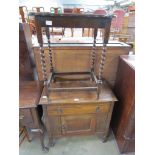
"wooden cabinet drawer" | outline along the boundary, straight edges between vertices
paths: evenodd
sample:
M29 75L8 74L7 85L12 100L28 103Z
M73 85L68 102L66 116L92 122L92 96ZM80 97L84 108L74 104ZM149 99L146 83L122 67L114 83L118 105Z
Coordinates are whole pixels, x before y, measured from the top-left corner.
M19 112L19 117L20 123L24 126L28 126L26 127L33 128L34 127L34 123L32 114L30 109L20 109Z
M106 103L108 104L104 103L106 104L95 105L97 104L93 105L73 105L57 106L48 106L47 109L49 115L67 115L82 114L98 113L107 113L109 110L109 105L111 104Z

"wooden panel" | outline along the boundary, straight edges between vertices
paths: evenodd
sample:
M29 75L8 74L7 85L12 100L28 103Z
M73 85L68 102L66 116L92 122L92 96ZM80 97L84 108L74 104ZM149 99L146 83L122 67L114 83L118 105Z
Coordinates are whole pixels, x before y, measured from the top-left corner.
M50 93L49 98L49 102L48 104L47 100L48 99L44 98L45 91L45 87L41 96L39 104L44 105L49 105L49 103L52 105L68 105L72 104L76 105L78 104L82 105L87 104L101 104L111 102L117 101L117 99L112 91L110 87L107 83L108 82L104 81L101 87L100 92L99 99L97 99L95 91L76 91L76 94L75 91L63 92L56 92ZM78 100L75 100L76 99Z
M106 127L106 124L108 113L102 114L104 113L100 114L99 114L95 117L97 117L97 120L96 125L97 123L96 128L96 132L104 132Z
M72 105L66 106L68 105L64 106L48 106L47 109L49 115L67 115L80 114L99 113L107 113L109 109L109 104L104 103L106 104L102 105Z
M84 14L72 14L74 13L68 14L53 14L45 12L46 13L38 13L30 12L29 15L31 16L35 16L36 25L42 27L47 27L46 22L47 21L52 21L52 26L55 27L75 28L106 28L111 25L111 21L113 17L112 15L105 16L103 15Z
M29 31L30 31L29 29L29 25L26 23L19 23L19 79L22 80L34 80L32 65L29 53L30 52L30 48L32 48L32 43L30 42L31 40L31 35ZM31 50L32 52L32 49Z
M54 137L58 137L61 136L61 121L59 116L54 116L50 117L49 115L49 119L48 117L49 121L49 123L51 131L51 133Z
M19 107L21 108L36 107L37 103L38 104L41 94L43 88L43 84L41 82L31 81L20 81L19 94Z
M69 72L76 71L85 71L90 69L90 59L92 48L93 47L79 46L74 46L68 47L70 46L64 47L60 47L60 44L59 47L54 47L52 48L53 56L53 64L55 71L64 72L71 71ZM118 65L118 59L120 55L128 54L130 47L121 46L119 47L107 47L106 62L104 68L104 72L103 72L105 79L109 82L111 86L113 86L115 82L117 69ZM34 50L36 65L39 78L39 80L43 80L42 73L40 57L40 52L38 47L35 47ZM96 53L97 51L95 70L97 75L98 75L99 69L100 60L100 56L102 49L102 47L97 47ZM50 69L48 53L48 51L46 48L45 53L45 57L47 61L46 63L47 73L49 73Z
M135 128L134 117L135 95L135 77L134 60L134 56L121 56L120 60L119 67L117 75L116 83L114 89L116 96L117 94L118 100L119 100L117 104L115 104L112 120L111 125L115 135L119 148L121 153L124 153L130 150L132 153L134 150L134 140ZM129 144L132 148L127 149Z
M94 133L95 132L96 120L95 115L82 115L78 116L74 115L70 115L72 116L67 116L61 117L62 127L62 134L65 135L70 135L83 134L87 134Z
M30 128L33 128L34 126L34 122L31 111L30 109L20 109L19 112L20 123L24 126L26 126Z

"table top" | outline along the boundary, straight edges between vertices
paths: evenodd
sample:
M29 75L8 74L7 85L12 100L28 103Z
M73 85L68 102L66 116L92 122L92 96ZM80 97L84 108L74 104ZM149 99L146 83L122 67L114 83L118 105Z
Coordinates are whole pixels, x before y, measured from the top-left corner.
M20 81L19 88L19 108L23 108L36 107L39 101L41 94L41 93L43 86L41 83L37 83L36 81L22 81L21 83Z
M49 98L51 101L49 104L55 105L54 104L58 105L65 104L78 104L91 103L95 103L112 102L117 101L117 99L111 89L107 83L108 82L103 82L102 86L101 87L101 91L99 97L99 99L97 99L97 95L96 91L77 91L55 92L51 92L49 96ZM44 105L48 105L47 98L45 98L45 89L44 89L41 96L39 104Z

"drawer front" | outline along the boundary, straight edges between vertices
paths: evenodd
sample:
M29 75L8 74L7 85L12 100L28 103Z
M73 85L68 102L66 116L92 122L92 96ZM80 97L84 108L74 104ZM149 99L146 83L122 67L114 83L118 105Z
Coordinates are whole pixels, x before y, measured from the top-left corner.
M48 106L47 109L49 115L68 115L81 114L102 113L106 113L110 110L109 109L110 104L106 103L108 104L104 103L106 104L92 105L68 105L64 106L66 105L62 106Z
M34 123L32 114L30 109L20 109L19 112L19 118L21 125L31 128L34 128Z

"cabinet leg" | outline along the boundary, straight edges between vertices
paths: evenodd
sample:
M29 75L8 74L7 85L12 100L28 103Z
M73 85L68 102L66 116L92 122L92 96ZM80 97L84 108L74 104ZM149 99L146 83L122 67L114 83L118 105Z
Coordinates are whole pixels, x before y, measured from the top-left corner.
M44 141L44 134L43 133L39 133L40 143L41 141L41 146L43 151L48 152L49 150L49 148L45 146Z
M108 139L109 131L108 129L107 133L102 136L102 142L105 143Z
M41 146L43 151L47 151L50 149L44 145L44 133L42 129L31 129L31 132L35 133L39 138L40 140Z
M56 139L50 138L49 137L49 141L48 146L50 147L54 147L55 143L56 143L55 140Z
M107 142L108 136L103 136L102 139L103 144L104 143Z

